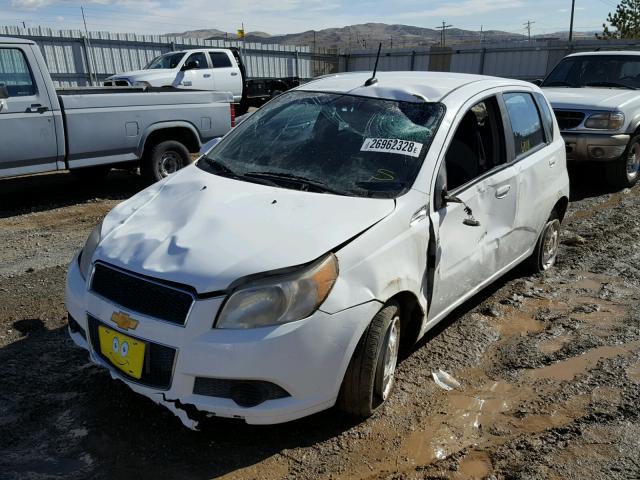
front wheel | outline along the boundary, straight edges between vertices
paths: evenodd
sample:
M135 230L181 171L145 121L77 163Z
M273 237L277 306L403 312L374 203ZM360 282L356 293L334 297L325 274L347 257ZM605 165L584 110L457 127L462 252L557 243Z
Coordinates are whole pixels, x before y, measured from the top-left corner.
M607 166L607 179L610 184L617 187L622 188L632 187L637 183L640 170L640 136L635 136L630 141L622 157L611 164Z
M396 302L390 302L375 315L369 326L361 338L351 359L344 378L337 403L339 409L348 414L363 418L371 416L375 411L391 394L394 384L400 341L401 330L400 307Z
M145 154L141 167L141 173L144 178L151 183L154 183L177 171L190 163L191 159L188 149L182 143L173 140L169 140L157 144L151 148L151 150Z

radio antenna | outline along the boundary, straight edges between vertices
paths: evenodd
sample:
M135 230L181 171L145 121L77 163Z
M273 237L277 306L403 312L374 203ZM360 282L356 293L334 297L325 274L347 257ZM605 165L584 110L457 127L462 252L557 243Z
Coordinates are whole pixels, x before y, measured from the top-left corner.
M382 42L380 42L379 45L373 72L371 78L367 79L364 85L365 86L370 86L376 84L378 81L376 77L376 74L379 60L381 51Z

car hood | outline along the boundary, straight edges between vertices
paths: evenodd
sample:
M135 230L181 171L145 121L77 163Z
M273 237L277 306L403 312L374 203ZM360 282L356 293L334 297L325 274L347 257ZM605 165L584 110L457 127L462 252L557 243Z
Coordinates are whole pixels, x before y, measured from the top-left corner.
M108 77L107 80L114 79L128 79L133 78L137 79L149 77L158 77L171 75L176 76L176 70L172 69L148 69L146 70L141 70L125 72Z
M638 91L607 88L586 88L543 88L543 92L554 108L567 109L590 110L622 110L632 102L638 102L639 95Z
M234 281L244 276L309 263L352 238L394 211L395 201L391 199L369 199L298 191L238 181L213 175L192 165L119 205L105 218L102 229L102 239L93 258L144 275L192 286L200 293L224 290Z

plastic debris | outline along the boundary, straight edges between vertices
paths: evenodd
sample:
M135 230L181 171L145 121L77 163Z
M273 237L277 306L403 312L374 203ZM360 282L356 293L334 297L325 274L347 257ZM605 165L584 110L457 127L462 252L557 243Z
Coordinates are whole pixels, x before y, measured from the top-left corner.
M454 389L458 389L462 386L457 380L448 373L440 369L436 372L432 372L432 376L436 384L443 389L449 391Z

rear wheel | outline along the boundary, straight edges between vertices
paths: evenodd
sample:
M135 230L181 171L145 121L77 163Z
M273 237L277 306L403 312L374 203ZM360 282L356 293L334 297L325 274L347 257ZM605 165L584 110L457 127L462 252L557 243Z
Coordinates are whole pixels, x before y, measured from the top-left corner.
M539 238L535 249L530 261L531 266L534 271L538 273L546 271L555 265L559 248L560 238L560 228L561 224L557 212L554 210L547 221Z
M141 168L141 174L149 182L154 183L177 171L190 163L191 159L188 149L182 143L172 140L161 142L152 147L150 151L146 153Z
M344 378L337 404L339 409L349 414L364 418L372 415L375 411L391 394L395 381L395 372L397 364L400 341L401 329L400 308L396 302L391 302L376 314L360 340L351 360Z
M607 179L610 184L617 187L625 188L634 186L638 180L640 169L640 135L631 139L622 157L611 164L607 166Z

